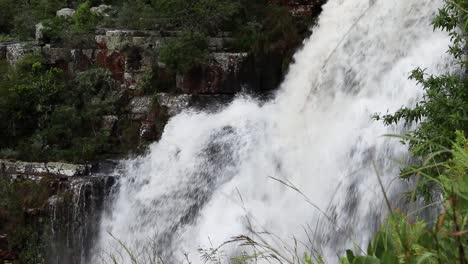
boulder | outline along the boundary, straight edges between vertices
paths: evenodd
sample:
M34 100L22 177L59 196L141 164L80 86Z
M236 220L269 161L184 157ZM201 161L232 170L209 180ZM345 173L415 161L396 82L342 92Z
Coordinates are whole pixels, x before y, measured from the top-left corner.
M286 7L294 17L304 17L317 16L321 11L321 6L327 1L325 0L267 0L271 3L278 4Z
M43 32L45 28L45 26L41 23L39 23L35 25L35 38L38 43L42 43L44 40L44 36Z
M65 8L61 9L56 12L56 16L61 17L67 18L68 17L72 17L74 15L75 11L74 9L68 8Z
M56 64L59 62L69 62L71 59L71 54L70 49L61 47L55 47L48 44L43 47L42 52L48 64Z

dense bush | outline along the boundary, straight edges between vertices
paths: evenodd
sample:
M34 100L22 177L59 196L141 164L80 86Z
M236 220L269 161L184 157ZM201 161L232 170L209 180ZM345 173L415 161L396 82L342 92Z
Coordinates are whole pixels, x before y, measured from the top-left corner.
M1 152L12 156L16 152L17 157L26 160L54 160L81 161L93 159L106 148L108 133L100 130L102 116L110 113L113 109L117 94L110 72L102 69L92 69L81 73L72 81L66 81L63 72L56 68L47 68L42 61L42 57L35 55L29 55L18 62L16 66L8 67L4 66L0 81L0 119L2 126L0 148L10 150Z
M91 32L96 26L98 22L98 18L97 15L93 14L90 9L92 7L91 2L87 1L79 5L75 13L72 18L72 30L76 33L84 33Z
M55 16L55 12L66 5L65 1L55 0L32 0L28 1L24 0L19 1L11 0L0 0L0 33L14 35L21 39L29 39L34 37L35 29L35 24L39 23L42 19L51 18Z

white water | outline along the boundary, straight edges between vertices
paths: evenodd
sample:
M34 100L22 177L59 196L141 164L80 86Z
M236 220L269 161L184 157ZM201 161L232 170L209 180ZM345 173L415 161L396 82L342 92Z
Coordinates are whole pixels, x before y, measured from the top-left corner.
M406 149L396 140L381 135L402 132L402 127L389 128L371 119L372 113L394 111L403 105L413 105L422 92L420 87L407 79L409 72L417 66L427 67L430 73L446 72L444 53L450 41L444 33L433 32L430 22L442 1L428 0L329 0L310 39L305 41L304 48L295 54L295 61L274 100L264 104L242 96L219 113L185 112L171 119L159 143L153 144L148 155L128 162L125 174L120 180L120 190L110 214L104 217L98 249L112 252L118 247L108 231L138 253L152 241L159 247L157 251L169 264L181 259L186 251L194 264L200 261L197 249L217 246L236 235L244 234L257 237L249 231L247 217L255 230L273 232L278 238L264 237L281 251L285 251L279 240L293 248L293 236L306 244L298 246L300 251L311 246L321 251L331 263L337 263L341 250L356 244L364 248L387 210L377 180L376 169L380 175L385 186L392 186L387 190L395 207L406 184L398 180L392 181L398 174L400 163L406 160ZM289 181L300 189L309 200L327 214L333 222L308 203L303 196L269 177ZM224 248L226 256L240 253L232 244ZM313 242L309 244L304 226Z

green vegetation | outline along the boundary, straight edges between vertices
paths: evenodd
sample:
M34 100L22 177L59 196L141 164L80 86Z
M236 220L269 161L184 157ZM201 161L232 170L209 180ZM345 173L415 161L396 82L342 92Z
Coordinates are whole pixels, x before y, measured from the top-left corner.
M44 27L43 32L43 37L46 42L63 44L78 47L85 47L90 46L85 42L89 39L94 39L92 34L102 18L91 12L90 8L92 7L90 2L86 0L86 2L79 4L73 16L69 17L59 17L55 16L41 21Z
M206 62L208 51L208 37L222 35L228 31L232 36L232 42L227 44L240 51L259 53L278 53L284 56L284 65L288 64L295 48L299 46L311 23L308 19L302 19L300 23L294 20L289 11L285 8L275 4L271 4L264 0L249 1L207 0L188 1L182 0L158 0L146 1L142 0L132 1L126 0L117 7L116 17L108 19L108 23L118 27L138 29L154 29L158 28L181 31L174 39L165 43L161 49L161 61L167 64L171 70L183 73L192 67Z
M347 251L347 257L342 259L342 264L379 263L384 264L403 263L407 264L426 263L458 263L462 264L467 263L467 255L468 238L467 234L468 214L468 141L461 132L456 132L456 142L448 153L452 158L446 162L436 165L443 169L443 173L439 174L436 182L443 192L444 200L442 204L444 209L434 225L421 220L414 219L413 212L407 215L397 212L393 212L369 245L366 256L355 256L352 251Z
M42 21L55 20L57 10L67 7L77 8L76 14L73 18L73 24L77 26L75 30L80 31L85 30L89 30L97 25L98 23L97 19L90 19L91 18L89 7L104 4L111 4L113 1L100 0L86 1L81 0L77 1L45 0L22 0L18 1L14 0L0 0L0 33L22 40L28 40L34 38L36 24ZM73 3L76 2L77 6L68 5L67 3Z
M18 1L14 0L0 0L0 32L4 34L10 35L20 39L33 39L35 32L35 24L39 23L43 19L55 16L55 12L64 6L65 2L58 0L33 0L29 1L23 0Z
M440 10L434 21L434 28L439 28L449 32L453 43L450 47L449 52L457 62L459 67L455 73L438 76L427 75L423 69L419 68L413 71L410 77L423 87L425 94L421 101L413 108L403 108L395 113L382 116L376 115L376 119L383 119L385 124L390 125L403 122L408 123L418 122L419 126L416 130L409 132L404 142L408 144L412 155L420 160L403 171L401 177L408 178L420 171L430 176L422 178L417 192L428 198L434 181L429 178L437 178L439 172L443 169L442 164L434 166L427 166L424 162L430 155L431 161L435 164L443 163L450 159L452 155L449 150L456 137L456 131L460 131L468 136L468 78L466 74L467 58L462 53L466 52L467 42L468 22L468 1L464 0L457 1L447 1L445 7Z
M50 160L83 161L91 159L104 151L106 147L108 132L100 130L101 121L100 117L110 112L116 99L115 87L108 71L101 69L93 69L80 73L73 81L66 81L64 74L60 69L46 67L41 56L33 55L28 55L12 67L3 67L0 82L0 123L2 123L0 149L8 149L9 156L25 160L46 161Z
M467 61L466 56L468 24L468 0L449 0L434 19L434 27L448 31L453 40L449 51L460 67L453 73L440 76L427 75L420 67L413 71L410 77L423 87L425 91L424 98L413 108L403 108L395 113L382 116L376 115L375 119L382 119L388 125L403 122L407 123L418 122L418 128L402 138L403 142L408 144L411 154L419 160L401 172L401 178L417 177L417 187L411 195L410 204L419 196L425 198L427 202L432 202L431 193L442 192L443 200L439 201L444 207L435 224L413 218L414 211L406 215L393 211L369 245L366 256L355 256L352 251L347 251L347 256L341 260L343 264L379 263L383 264L400 263L410 264L417 263L468 263L468 226L468 141L465 136L468 135L468 87L466 71Z

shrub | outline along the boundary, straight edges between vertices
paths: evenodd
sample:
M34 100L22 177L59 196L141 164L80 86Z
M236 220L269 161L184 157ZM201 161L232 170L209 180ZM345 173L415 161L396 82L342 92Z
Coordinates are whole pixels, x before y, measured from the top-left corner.
M34 37L35 31L35 24L36 24L45 19L54 17L56 11L64 6L63 1L57 0L39 0L23 1L1 0L0 3L0 31L20 38L21 39L30 39Z
M106 149L109 134L99 131L101 124L101 117L113 110L114 104L117 99L117 93L109 71L101 69L93 69L80 73L73 82L66 82L62 72L55 68L49 68L44 65L42 57L37 55L27 55L14 66L9 67L0 65L0 71L5 72L0 78L0 120L5 127L2 131L2 141L0 141L0 149L8 148L13 150L19 158L25 160L46 161L50 160L83 161L95 158ZM1 157L7 158L12 156L6 152L0 152Z
M54 18L43 20L42 23L44 27L43 31L43 35L46 42L55 43L63 42L66 38L67 32L69 29L71 25L71 21L69 18L61 17L54 17Z
M98 22L98 18L97 15L93 14L90 9L92 4L88 1L85 2L80 4L72 18L72 29L74 33L79 34L87 33L92 32L95 28Z

